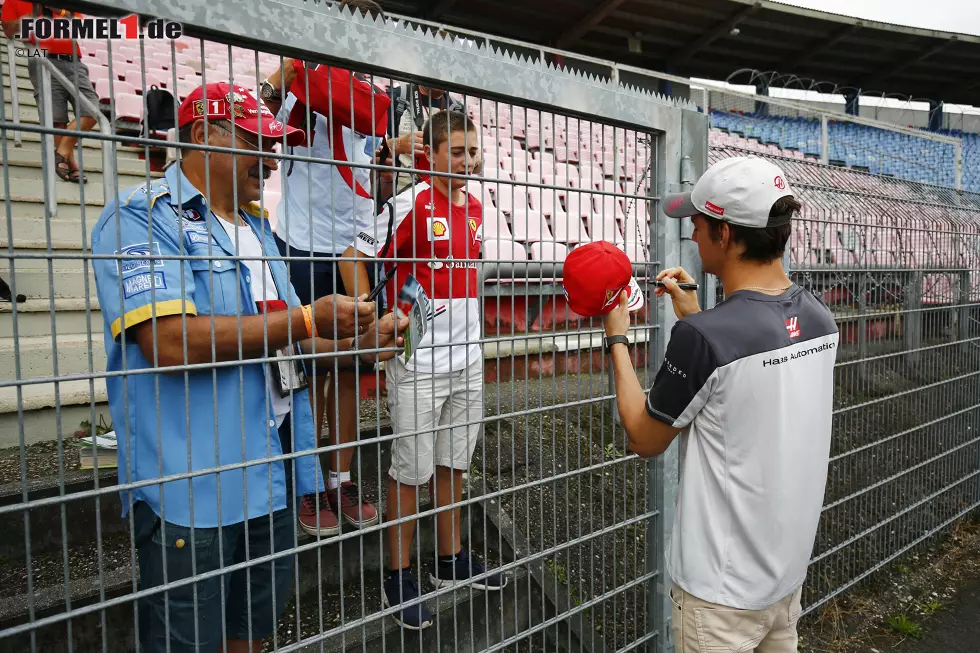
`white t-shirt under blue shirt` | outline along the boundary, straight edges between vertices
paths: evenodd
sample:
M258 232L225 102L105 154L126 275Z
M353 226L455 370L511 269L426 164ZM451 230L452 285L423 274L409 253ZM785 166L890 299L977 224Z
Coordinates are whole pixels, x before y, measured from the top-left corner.
M216 220L223 227L232 243L237 247L237 255L244 258L244 263L249 270L253 280L251 286L254 302L278 300L279 296L268 263L261 258L264 254L259 240L249 225L236 225L220 217ZM269 381L269 390L277 428L281 426L291 407L292 396L281 397L276 386L277 382L267 364L266 374ZM276 353L270 352L270 357Z

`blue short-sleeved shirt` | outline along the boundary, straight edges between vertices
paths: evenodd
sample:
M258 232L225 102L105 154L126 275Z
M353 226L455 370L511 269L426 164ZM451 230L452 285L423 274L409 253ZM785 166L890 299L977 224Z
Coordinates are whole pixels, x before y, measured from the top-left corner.
M159 259L154 256L235 256L235 246L208 207L204 197L173 164L163 178L122 192L116 202L106 206L92 233L92 249L95 256L127 254L141 259L94 259L93 266L103 319L108 372L152 368L131 332L125 330L154 316L257 315L252 293L250 273L244 262L207 259ZM136 482L282 455L272 407L266 364L247 363L174 374L146 373L111 376L106 381L110 410L119 445L119 483ZM131 503L141 499L169 523L206 528L236 523L286 508L287 491L282 460L242 468L150 485L124 492L124 517ZM295 453L316 447L311 407L305 390L294 394L290 416ZM315 454L295 459L296 495L322 491L322 475ZM241 213L257 235L267 256L279 256L270 225L252 204ZM299 305L282 261L267 261L280 297L288 297L289 306Z

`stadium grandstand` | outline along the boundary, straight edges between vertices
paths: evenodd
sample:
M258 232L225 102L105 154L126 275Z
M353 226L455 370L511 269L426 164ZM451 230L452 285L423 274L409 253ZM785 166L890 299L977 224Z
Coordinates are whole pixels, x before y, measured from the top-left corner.
M980 304L980 120L954 123L942 109L945 102L980 107L980 38L826 14L763 0L593 0L458 1L383 0L389 21L418 28L417 41L434 52L442 33L488 60L495 57L612 89L622 86L705 119L702 166L752 152L781 165L804 207L794 226L786 260L790 277L830 304L842 333L833 467L803 608L813 611L980 506L977 383ZM668 190L660 166L663 141L651 130L515 94L507 99L454 78L444 84L479 128L483 167L466 185L483 206L481 290L487 382L497 387L484 430L502 440L477 455L465 500L476 507L481 491L500 501L467 521L502 565L511 564L523 595L502 607L453 594L438 606L443 650L498 650L546 634L559 650L629 650L660 639L667 617L645 589L660 542L642 540L649 515L646 465L630 455L605 402L589 413L593 395L608 399L599 323L573 313L561 291L561 264L576 247L603 240L623 247L644 287L666 260L657 199ZM127 522L120 520L115 471L80 470L70 439L109 421L101 318L91 264L91 228L112 192L161 178L176 157L177 128L146 129L147 95L154 88L169 91L177 103L203 84L226 80L254 89L298 48L261 44L260 31L233 34L225 2L216 2L214 22L201 18L207 2L188 1L202 11L185 20L188 33L175 40L78 42L102 116L96 131L116 140L109 163L101 137L80 139L87 185L57 181L45 162L45 126L22 58L5 37L0 54L4 102L2 188L8 228L0 230L0 275L27 301L0 305L0 451L8 453L0 485L0 586L0 650L48 650L70 637L75 651L116 650L111 634L133 638L136 572ZM298 598L274 648L330 643L326 650L394 650L392 625L375 617L381 600L363 587L380 577L381 534L347 537L331 555L361 547L357 563L320 572L322 544L300 541L312 578L297 580L297 592L327 620L301 616ZM361 437L388 437L384 375L373 369L358 380ZM662 310L649 306L638 318L636 358L652 380L667 331ZM541 526L573 491L599 507L602 488L625 494L589 514L588 525L607 540L589 541L585 518L569 518L574 528ZM914 120L875 120L862 114L861 93L923 99L927 109ZM843 99L837 111L818 101L784 100L773 93L788 77L827 80ZM432 76L394 75L353 52L335 65L363 64L370 82L383 92ZM265 182L260 203L273 227L284 217L283 163ZM787 75L758 75L753 93L733 91L724 81L738 69L778 70ZM537 447L563 428L581 428L582 444L535 454ZM388 460L387 444L365 447L366 469ZM118 15L106 2L67 3L88 14ZM361 481L380 503L380 473L367 469ZM376 25L347 16L352 32L367 41ZM340 21L323 2L310 21ZM493 422L492 411L524 424L521 431ZM464 611L472 635L453 632ZM537 557L523 568L518 561L532 549ZM577 488L595 475L597 490ZM613 559L606 578L603 546ZM627 588L614 600L606 589Z

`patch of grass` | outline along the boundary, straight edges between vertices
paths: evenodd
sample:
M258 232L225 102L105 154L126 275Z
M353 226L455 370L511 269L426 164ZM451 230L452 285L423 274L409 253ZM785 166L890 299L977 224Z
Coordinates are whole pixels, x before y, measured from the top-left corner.
M903 575L907 575L910 571L909 567L903 564L899 564L896 566L896 570L899 574Z
M921 626L915 622L908 619L905 614L892 616L888 620L888 625L891 630L904 637L919 638L924 632Z
M938 601L933 600L922 607L923 613L927 616L931 615L942 609L943 605Z

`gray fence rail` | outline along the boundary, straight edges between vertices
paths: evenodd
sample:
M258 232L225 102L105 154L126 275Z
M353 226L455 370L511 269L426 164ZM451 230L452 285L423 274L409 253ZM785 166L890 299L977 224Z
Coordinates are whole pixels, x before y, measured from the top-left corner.
M397 21L360 17L326 5L294 1L270 5L211 2L124 2L102 11L152 14L183 23L184 36L175 41L83 41L82 58L102 103L102 132L83 133L75 157L89 180L83 187L41 173L43 139L68 133L45 124L33 102L26 59L8 47L2 93L3 202L7 220L3 277L29 300L3 313L0 441L6 447L0 476L0 647L36 651L132 651L142 626L138 608L160 596L245 569L250 575L286 558L295 562L284 611L266 650L663 650L670 643L663 570L664 501L663 462L649 464L630 454L616 420L607 359L601 353L601 325L569 311L560 286L561 263L572 246L605 238L623 244L650 299L646 283L663 266L683 262L678 223L667 224L656 209L661 192L682 186L682 158L690 173L704 167L708 120L687 103L676 102L616 82L561 70L468 39L450 38ZM188 497L196 511L223 500L200 491L198 483L270 462L297 463L302 454L268 455L207 469L170 470L160 478L91 468L90 454L105 464L110 456L77 438L110 429L120 441L134 442L129 422L114 423L126 410L153 411L157 423L158 451L164 453L175 414L191 414L195 402L217 392L228 371L275 361L274 353L162 364L168 375L125 366L112 370L103 314L125 312L125 298L140 291L126 282L125 242L109 254L93 248L93 229L106 206L110 225L121 225L126 212L111 203L119 193L157 199L165 167L181 165L177 133L148 132L142 124L151 85L174 92L174 104L198 87L223 80L242 86L258 97L260 81L288 62L286 56L359 72L379 92L414 81L448 91L475 123L484 166L466 179L466 190L482 204L482 256L470 264L478 269L478 287L470 294L480 302L480 329L462 340L482 349L483 404L478 417L451 416L450 432L478 428L480 437L462 481L462 497L447 505L421 488L419 513L392 521L385 508L398 499L387 494L391 449L400 440L427 433L394 429L388 398L391 360L353 377L355 440L336 444L325 429L311 453L325 473L336 455L353 450L352 478L359 483L360 499L377 506L381 522L360 529L342 523L339 535L310 537L298 526L299 499L288 518L296 539L285 549L148 587L137 557L139 520L119 515L130 494L194 479L194 496ZM331 155L281 146L264 158L278 163L256 203L269 214L264 229L314 220L287 200L326 168L368 178L382 167L352 151L338 155L336 134L316 134L335 143ZM381 599L389 555L385 538L393 524L418 523L412 560L434 627L419 632L400 629L391 618L399 612ZM498 594L473 588L473 580L432 591L427 577L438 549L433 531L450 509L461 508L462 545L510 580ZM197 306L197 313L221 312L216 298L232 276L241 285L248 256L153 251L150 274L175 262L209 266L211 306ZM638 368L646 388L659 362L671 320L655 300L630 332ZM145 405L109 410L123 384L184 379L183 392L160 393ZM221 415L210 432L193 432L218 448L220 424L265 398L248 396L240 382L231 397L211 398L218 405L236 405L235 415ZM236 151L234 167L253 165L243 154L256 139L207 144L212 159ZM293 358L317 360L319 373L339 377L341 357L332 353L294 354ZM107 260L120 267L123 286L110 293L94 270ZM459 266L421 251L397 256L400 265ZM304 191L308 205L340 212L333 190ZM99 169L92 147L113 147L117 158ZM318 261L306 255L265 256L297 267ZM245 493L245 487L221 481L219 497ZM326 402L327 423L340 422L341 404ZM225 589L209 600L224 609L236 598ZM132 328L118 335L132 361ZM262 435L274 452L274 429ZM99 305L98 294L124 306ZM24 147L14 149L11 136L20 134ZM168 629L183 626L167 612Z

